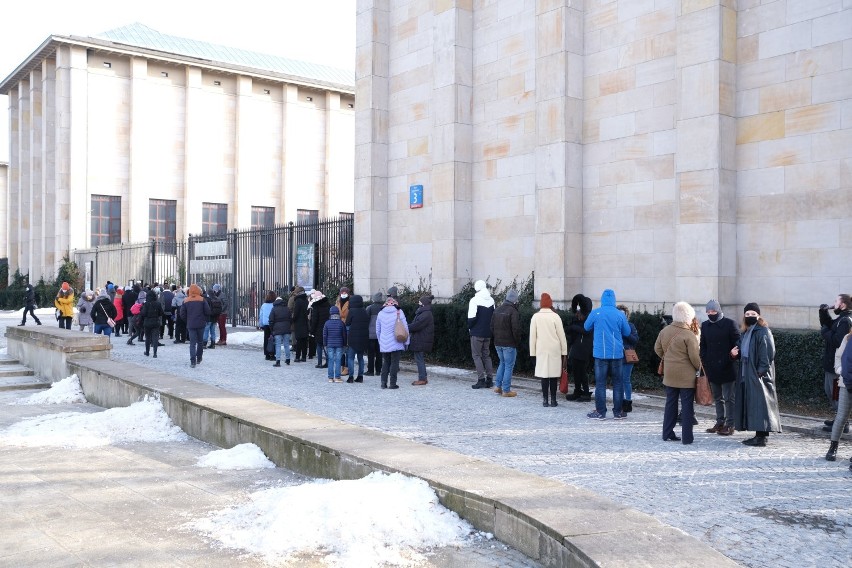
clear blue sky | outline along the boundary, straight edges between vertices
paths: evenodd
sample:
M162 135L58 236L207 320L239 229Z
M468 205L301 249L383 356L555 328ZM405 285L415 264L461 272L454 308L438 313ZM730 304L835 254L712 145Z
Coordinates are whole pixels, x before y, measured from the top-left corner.
M355 18L356 0L126 0L88 0L81 2L44 0L34 3L4 2L0 9L4 32L0 36L0 78L5 78L51 34L88 36L134 22L139 22L163 33L247 49L347 69L354 69L355 49ZM0 162L8 162L8 98L0 95Z

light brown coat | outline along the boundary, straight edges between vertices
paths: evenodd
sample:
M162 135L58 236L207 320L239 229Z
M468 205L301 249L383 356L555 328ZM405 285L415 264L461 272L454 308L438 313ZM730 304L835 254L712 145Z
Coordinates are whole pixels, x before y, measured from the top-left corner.
M532 316L530 327L530 356L536 357L535 376L541 378L552 378L561 376L562 368L562 357L567 355L567 342L562 321L559 315L547 308L543 308Z
M670 387L679 388L694 389L696 385L696 372L701 366L698 337L690 330L688 323L674 322L662 330L657 337L654 348L658 356L664 360L664 375L663 384Z

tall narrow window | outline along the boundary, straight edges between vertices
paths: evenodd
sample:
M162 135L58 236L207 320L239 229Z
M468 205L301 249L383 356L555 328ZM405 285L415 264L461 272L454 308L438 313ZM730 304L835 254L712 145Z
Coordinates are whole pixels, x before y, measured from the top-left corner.
M353 253L353 243L354 213L348 212L340 212L337 223L338 231L338 243L339 259L352 261Z
M202 234L205 235L227 233L227 204L213 203L206 202L202 204Z
M96 246L121 242L121 196L116 196L92 195L91 206L91 246Z
M157 250L162 253L174 254L176 249L176 201L172 200L149 199L149 239L157 241L163 245Z
M266 257L274 255L274 233L273 229L275 224L275 209L271 207L267 207L253 206L251 210L251 228L258 232L252 241L252 255L261 255ZM265 228L268 231L261 233Z
M296 227L298 244L304 244L317 243L319 236L319 219L318 210L297 209L297 223Z

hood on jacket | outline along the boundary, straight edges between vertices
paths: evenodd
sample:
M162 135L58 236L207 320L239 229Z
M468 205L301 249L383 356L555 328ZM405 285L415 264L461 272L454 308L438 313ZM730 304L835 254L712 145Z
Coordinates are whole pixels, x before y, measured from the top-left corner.
M695 310L689 303L681 301L675 304L672 310L672 318L673 322L678 322L687 324L691 323L695 316Z
M221 285L217 283L212 286L212 291L218 294L221 290Z
M383 294L380 292L376 292L376 293L372 295L371 299L372 303L381 303L383 299Z
M197 298L195 299L200 299L202 295L202 291L200 287L196 284L192 284L189 288L188 293L188 299Z
M615 292L611 289L605 289L601 296L601 306L616 307L616 299Z
M119 296L123 296L124 292L124 289L120 287L119 286L116 290L116 294Z
M358 295L352 295L349 302L350 304L350 308L362 308L364 303L363 300L362 296Z
M519 295L518 290L512 289L507 292L505 302L513 304L517 304L519 300Z
M26 286L26 290L29 291L34 289L33 285L31 284L27 284Z
M296 286L294 290L293 291L293 295L296 296L306 293L304 287L300 286Z
M101 299L105 299L110 300L107 290L102 290L99 295L98 297L99 301Z
M431 307L433 297L432 296L427 294L421 297L420 296L419 302L422 306L427 307Z
M572 299L571 309L572 313L576 313L579 307L580 312L587 316L591 313L592 309L592 300L582 294L576 294Z
M86 290L83 295L83 299L86 301L91 302L95 300L95 296L94 291L90 290Z
M339 319L340 314L340 310L335 306L332 306L329 311L330 317L332 317L337 316Z
M482 291L483 290L487 290L487 286L485 281L481 280L477 280L474 284L474 289L477 293Z
M397 310L398 309L397 304L393 303L394 304L388 303L386 302L381 311L383 313L391 313L396 314Z
M149 290L146 296L146 300L150 302L158 300L157 299L157 293L153 290Z
M286 305L286 303L281 297L277 297L273 302L273 306Z

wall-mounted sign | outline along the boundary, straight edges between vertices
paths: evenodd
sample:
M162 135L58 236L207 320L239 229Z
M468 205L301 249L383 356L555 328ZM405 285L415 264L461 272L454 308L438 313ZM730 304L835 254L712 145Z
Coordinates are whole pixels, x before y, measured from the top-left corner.
M228 255L228 243L227 239L222 241L214 241L210 242L196 243L194 251L195 257L226 256Z
M312 290L314 285L315 263L315 244L297 245L296 258L296 284L303 287L306 290Z
M423 185L411 185L409 193L410 193L410 209L421 208L423 207L423 198L424 196Z
M189 261L189 272L194 275L199 274L215 274L230 273L232 269L232 263L231 259L220 259L196 260L198 259Z

